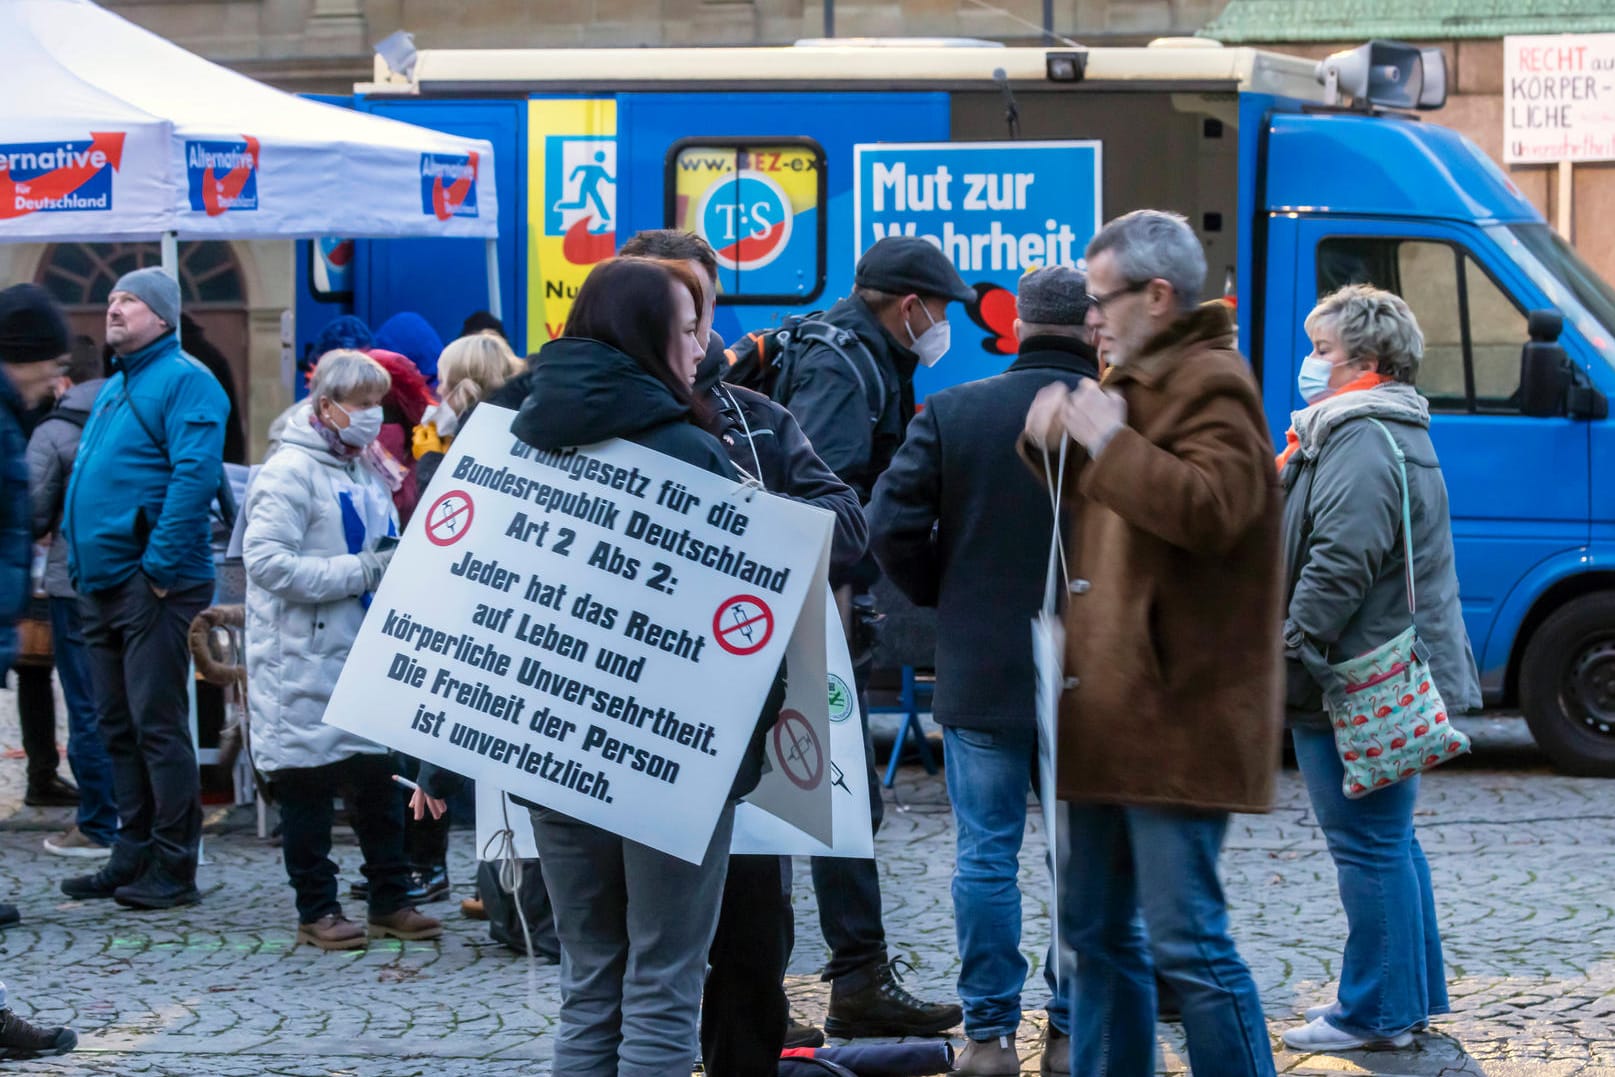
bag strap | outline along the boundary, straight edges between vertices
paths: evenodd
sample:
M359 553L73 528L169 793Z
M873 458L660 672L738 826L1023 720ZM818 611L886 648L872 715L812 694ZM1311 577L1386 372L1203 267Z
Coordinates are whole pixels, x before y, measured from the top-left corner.
M1043 613L1051 616L1056 613L1058 602L1057 581L1062 577L1069 591L1070 575L1061 538L1060 519L1060 505L1065 474L1068 441L1062 438L1058 458L1058 469L1052 468L1049 451L1046 445L1042 448L1046 485L1050 496L1053 522L1048 566L1047 570ZM1056 576L1056 567L1060 569L1060 576Z
M1404 452L1390 431L1379 420L1370 417L1369 421L1379 428L1389 444L1397 463L1400 483L1402 528L1405 562L1405 583L1410 617L1416 614L1416 601L1414 563L1414 552L1411 531L1410 497Z
M781 334L783 341L782 353L788 355L790 339L808 343L820 343L831 349L851 371L866 399L872 424L878 423L888 391L884 376L874 358L855 333L816 319L804 318ZM852 353L854 348L869 367L872 374L876 395L872 397L870 383Z

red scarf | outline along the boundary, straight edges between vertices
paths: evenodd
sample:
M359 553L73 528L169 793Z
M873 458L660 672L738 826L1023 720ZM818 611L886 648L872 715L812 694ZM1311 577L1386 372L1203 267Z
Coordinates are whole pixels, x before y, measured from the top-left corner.
M1375 372L1366 372L1332 392L1307 406L1312 407L1347 393L1368 390L1393 381L1392 377ZM1299 438L1293 426L1286 433L1286 446L1276 459L1277 469L1281 472L1292 455L1299 447Z

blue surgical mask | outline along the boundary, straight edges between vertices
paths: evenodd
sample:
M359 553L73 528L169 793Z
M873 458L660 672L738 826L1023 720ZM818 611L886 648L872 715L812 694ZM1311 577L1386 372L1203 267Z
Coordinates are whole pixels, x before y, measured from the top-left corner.
M1309 405L1331 393L1329 382L1333 368L1329 361L1314 354L1309 354L1302 362L1297 379L1297 387L1302 397Z

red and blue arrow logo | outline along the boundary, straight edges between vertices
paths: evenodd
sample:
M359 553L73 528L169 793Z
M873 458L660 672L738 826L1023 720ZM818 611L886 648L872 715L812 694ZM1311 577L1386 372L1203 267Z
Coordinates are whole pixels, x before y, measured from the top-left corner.
M260 158L260 140L245 135L240 141L187 140L185 150L190 208L211 217L234 211L254 211L258 209L257 181Z
M468 155L422 154L420 169L422 204L422 212L433 215L438 221L447 221L455 217L475 217L479 216L477 200L478 154L474 152Z
M120 167L126 132L92 132L90 140L8 144L0 144L0 220L19 218L37 212L110 211L113 207L113 175Z

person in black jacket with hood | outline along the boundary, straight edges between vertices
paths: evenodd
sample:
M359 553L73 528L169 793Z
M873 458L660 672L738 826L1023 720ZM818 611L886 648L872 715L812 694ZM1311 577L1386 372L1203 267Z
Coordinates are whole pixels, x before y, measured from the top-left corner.
M790 857L732 854L704 994L701 1035L703 1066L710 1077L774 1077L784 1046L816 1046L823 1043L823 1033L806 1026L791 1026L783 979L794 942ZM718 435L736 468L776 494L829 510L836 516L831 563L832 571L846 570L866 552L867 530L858 495L820 460L790 412L761 394L721 382L727 365L723 340L710 330L717 292L717 258L708 242L692 233L669 229L641 231L624 244L621 254L682 262L705 284L700 333L705 335L706 354L696 371L695 397L712 408L717 419Z
M952 894L961 964L957 980L968 1042L955 1072L974 1077L1022 1072L1014 1046L1028 964L1021 950L1019 856L1038 753L1034 669L1028 624L1042 606L1053 518L1049 494L1020 459L1016 447L1034 396L1046 385L1098 378L1097 361L1084 320L1087 312L1086 280L1075 268L1057 266L1031 271L1018 282L1016 331L1020 353L1006 373L935 392L910 426L907 439L877 484L869 508L872 551L888 578L916 605L938 609L934 718L943 729L949 793L956 825L957 854ZM1069 1073L1069 1007L1054 985L1052 940L1044 974L1052 994L1042 1072Z
M702 984L726 872L736 801L754 788L761 775L764 736L784 702L782 679L765 703L701 865L694 865L542 806L532 809L534 832L562 949L561 1010L552 1068L557 1077L663 1077L692 1070ZM718 440L710 411L692 396L691 385L702 350L697 340L703 293L699 282L683 267L627 257L599 263L580 288L562 337L546 345L531 372L530 394L510 429L519 439L541 450L555 450L619 437L733 480L739 476ZM422 768L423 799L441 794L435 769ZM436 814L442 803L425 801Z

